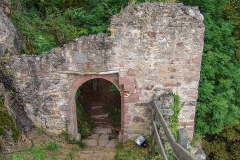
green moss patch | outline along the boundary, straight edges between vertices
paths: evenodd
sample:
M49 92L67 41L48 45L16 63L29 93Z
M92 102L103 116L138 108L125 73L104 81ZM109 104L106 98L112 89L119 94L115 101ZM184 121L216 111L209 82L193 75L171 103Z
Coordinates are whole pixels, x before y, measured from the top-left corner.
M6 137L5 136L4 128L8 126L8 128L9 126L12 132L12 136L13 140L17 140L19 136L19 131L17 127L16 127L14 122L13 121L13 117L11 115L10 116L6 110L3 110L3 105L4 103L2 99L0 99L0 120L1 118L0 123L0 136Z

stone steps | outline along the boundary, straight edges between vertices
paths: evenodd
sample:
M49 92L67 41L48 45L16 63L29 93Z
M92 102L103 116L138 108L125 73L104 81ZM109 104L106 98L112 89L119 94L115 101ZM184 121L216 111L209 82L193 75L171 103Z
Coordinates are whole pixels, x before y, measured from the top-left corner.
M93 134L87 137L89 138L86 139L82 141L88 146L91 147L100 147L111 148L115 148L115 147L117 143L117 139L110 139L110 135L112 134L112 124L110 119L103 106L91 106L91 118L92 122L95 127L95 130ZM86 152L86 154L97 154L93 151L88 151L90 152Z

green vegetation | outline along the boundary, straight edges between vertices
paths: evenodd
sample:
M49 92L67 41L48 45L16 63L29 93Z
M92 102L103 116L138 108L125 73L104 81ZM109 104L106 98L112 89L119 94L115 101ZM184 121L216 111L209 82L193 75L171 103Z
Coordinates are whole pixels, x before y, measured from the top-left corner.
M31 154L33 159L36 160L34 159L39 160L44 160L46 155L46 151L42 149L36 148L34 148L30 150L30 154Z
M149 160L147 159L156 160L163 160L164 158L160 155L159 151L158 146L151 146L152 142L152 141L151 137L146 137L146 140L149 146L146 148L139 148L134 141L128 141L122 144L118 144L116 151L115 160L137 160L144 159ZM174 159L174 156L170 148L170 151L168 147L168 149L166 149L168 156L169 159Z
M117 149L116 147L116 151L115 160L131 160L144 159L145 157L149 157L149 150L146 148L139 148L134 141L129 141L123 144L118 144Z
M173 115L169 117L169 122L170 122L168 127L169 127L176 141L178 140L178 125L179 127L178 121L178 117L181 109L180 102L180 96L177 94L171 94L174 98L174 102L172 105L171 103L169 108L173 110L174 112L174 114Z
M92 124L91 126L91 122L88 116L85 112L80 102L81 102L81 91L82 90L78 89L76 95L76 105L77 117L78 129L78 133L80 133L82 138L86 138L88 135L89 134L90 134L93 129Z
M119 91L115 85L111 85L110 87L110 91L113 93L119 93Z
M8 154L2 155L1 154L0 159L19 160L52 160L63 159L67 160L72 159L77 159L75 154L79 151L79 147L74 143L69 143L63 140L64 137L60 137L55 135L52 135L51 137L46 134L38 134L38 130L32 130L30 134L33 145L32 149L28 146L30 146L29 141L19 142L21 143L16 143L13 147L15 152L12 154ZM59 140L54 140L54 139L58 139Z
M19 136L19 131L17 127L16 127L14 122L13 121L13 117L10 115L9 115L7 110L4 110L3 106L4 104L3 99L0 99L0 118L1 116L0 125L0 136L6 137L5 136L4 128L5 130L8 126L12 133L12 136L13 140L17 140Z
M226 125L221 133L217 134L209 135L206 136L204 141L203 142L204 151L205 151L208 156L209 159L239 159L240 155L240 125Z
M166 154L168 159L171 160L175 160L176 159L174 155L171 147L169 146L170 147L165 147L164 150Z
M85 148L86 146L82 140L80 140L75 143L81 148Z
M121 111L119 107L114 105L112 105L108 107L107 111L109 114L109 116L113 122L114 127L116 128L120 128L121 126Z
M48 143L46 148L51 151L58 151L58 145L54 142L50 142Z

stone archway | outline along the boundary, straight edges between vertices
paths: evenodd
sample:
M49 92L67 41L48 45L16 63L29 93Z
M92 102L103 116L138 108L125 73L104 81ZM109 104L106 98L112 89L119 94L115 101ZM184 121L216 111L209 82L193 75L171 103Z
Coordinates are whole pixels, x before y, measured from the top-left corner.
M86 82L92 79L99 78L109 81L116 86L119 91L120 91L121 101L121 122L123 122L123 117L124 117L122 112L123 112L123 91L120 86L119 83L119 79L118 74L85 74L87 75L80 76L76 78L75 79L70 86L69 91L70 89L70 97L68 103L69 109L70 107L69 116L69 123L68 130L71 135L75 138L78 139L80 138L78 132L77 124L76 109L76 104L75 100L76 92L81 85ZM121 135L123 132L123 124L125 123L121 123Z

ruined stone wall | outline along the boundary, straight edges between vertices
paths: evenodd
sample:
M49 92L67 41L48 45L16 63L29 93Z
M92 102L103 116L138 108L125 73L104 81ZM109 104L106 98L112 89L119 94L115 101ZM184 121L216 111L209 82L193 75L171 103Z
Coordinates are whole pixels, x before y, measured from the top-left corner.
M23 55L13 57L5 67L9 68L14 78L15 87L24 101L25 109L29 116L36 125L44 127L51 131L58 133L65 129L65 124L69 122L70 126L70 133L76 136L76 124L75 101L75 93L77 89L85 80L104 76L117 86L120 91L122 99L122 122L121 133L123 139L131 139L140 134L150 134L151 118L151 102L160 95L166 92L171 92L178 93L184 105L179 116L179 123L187 127L189 134L189 138L192 138L194 125L195 109L198 93L198 84L200 74L204 32L203 17L196 7L187 7L182 4L143 3L138 5L132 5L127 7L120 13L112 17L110 27L112 31L111 37L104 34L93 35L81 37L70 44L66 44L60 48L54 48L48 53L38 56L29 56ZM106 75L112 75L112 78Z
M133 115L139 115L143 116L145 112L139 113L142 108L144 103L148 104L153 98L154 94L161 94L164 90L169 89L180 95L181 100L184 104L179 117L179 121L180 125L186 126L189 132L189 137L192 137L193 133L194 122L196 101L198 97L198 86L200 74L204 32L203 17L199 12L198 7L187 7L180 4L146 3L138 5L129 6L121 14L114 16L111 22L111 26L117 30L114 36L114 44L113 51L117 54L112 56L112 61L109 66L116 69L123 65L124 70L120 74L120 83L126 87L133 86L136 88L130 96L132 99L136 97L135 101L130 101L136 103L127 103L125 114L130 118L129 129L129 133L133 132L132 128L137 124L131 122Z

